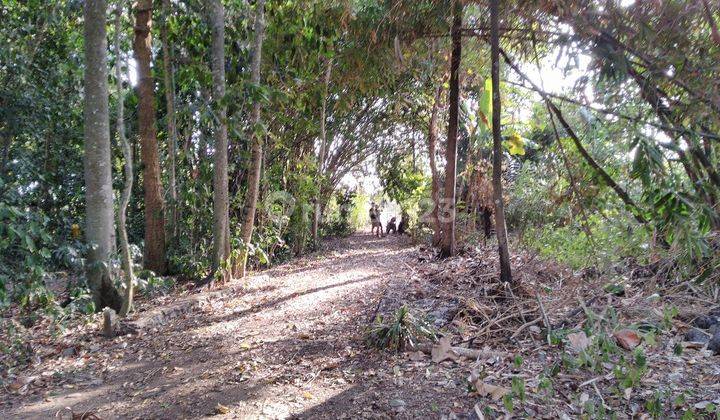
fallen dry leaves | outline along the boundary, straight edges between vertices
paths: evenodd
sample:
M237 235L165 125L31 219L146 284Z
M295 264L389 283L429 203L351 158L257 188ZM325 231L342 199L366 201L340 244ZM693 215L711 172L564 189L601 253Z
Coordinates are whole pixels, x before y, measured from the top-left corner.
M640 344L641 340L640 336L636 332L632 330L627 329L623 329L614 333L613 335L616 340L621 347L627 350L632 350Z
M587 336L584 331L568 334L567 338L571 346L571 348L574 352L578 353L585 350L590 344L590 340Z
M432 362L439 363L446 360L452 360L456 361L461 357L453 351L451 343L449 336L444 336L438 341L437 345L433 346L431 353L432 358Z

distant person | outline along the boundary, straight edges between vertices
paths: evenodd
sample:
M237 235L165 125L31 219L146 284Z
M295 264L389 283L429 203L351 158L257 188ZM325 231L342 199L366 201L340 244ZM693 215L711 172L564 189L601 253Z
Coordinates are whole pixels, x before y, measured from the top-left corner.
M374 234L379 237L383 236L383 231L382 224L380 220L381 213L379 207L373 201L370 206L369 215L371 223L371 234Z
M398 233L397 227L396 224L396 217L392 217L389 221L386 226L386 234L390 234L391 232L395 234Z
M409 226L408 225L408 215L404 210L401 215L401 219L397 229L397 234L405 234Z

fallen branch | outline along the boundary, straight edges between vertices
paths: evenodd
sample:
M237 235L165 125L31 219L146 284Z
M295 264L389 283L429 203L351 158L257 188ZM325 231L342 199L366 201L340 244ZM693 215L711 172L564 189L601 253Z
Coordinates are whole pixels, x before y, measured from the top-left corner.
M583 307L587 307L596 301L600 296L596 295L584 302L584 304L567 314L564 319L559 322L558 324L552 325L552 329L554 330L562 328L572 320L572 318L584 311Z
M536 292L535 296L539 306L544 324L547 330L547 336L546 334L548 345L551 345L551 339L550 339L552 331L552 326L549 320L549 318L546 312L543 304L538 294Z
M514 339L524 330L524 329L528 327L536 324L542 321L544 319L541 317L538 318L531 321L527 322L518 328L514 334L509 338Z
M486 334L490 329L491 327L495 326L499 326L499 323L508 319L519 316L523 318L525 314L530 314L533 312L521 312L523 311L516 312L511 310L507 312L513 312L509 314L493 320L486 325L483 329L479 331L476 335L479 336Z
M488 358L495 357L503 358L507 356L507 353L487 349L474 349L451 346L448 350L458 357L470 359ZM407 350L416 351L420 351L424 353L432 355L432 351L435 346L428 344L416 344L418 345L409 346Z

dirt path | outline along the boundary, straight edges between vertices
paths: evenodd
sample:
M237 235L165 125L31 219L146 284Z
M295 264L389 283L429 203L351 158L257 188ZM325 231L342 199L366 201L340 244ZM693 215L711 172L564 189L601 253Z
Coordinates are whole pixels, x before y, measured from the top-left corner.
M76 413L91 412L103 418L190 418L209 415L223 415L229 418L271 418L392 417L406 413L437 416L439 408L451 404L435 382L427 389L418 391L413 375L430 379L434 372L398 365L407 357L368 350L363 342L363 332L387 285L402 286L409 278L412 249L395 237L379 239L364 234L329 243L328 250L275 268L239 287L233 287L239 292L222 294L197 310L141 335L107 340L94 336L87 337L91 350L67 357L65 375L70 378L48 387L42 395L15 397L0 408L0 417L47 418L68 406ZM451 394L463 392L445 372L440 388Z

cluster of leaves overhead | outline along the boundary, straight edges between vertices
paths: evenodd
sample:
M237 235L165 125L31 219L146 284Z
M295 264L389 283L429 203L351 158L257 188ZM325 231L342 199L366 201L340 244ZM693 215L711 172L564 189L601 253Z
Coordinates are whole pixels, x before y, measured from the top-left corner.
M392 200L400 204L402 208L414 207L420 199L427 195L429 180L418 167L413 165L412 158L401 154L387 154L384 158L382 154L378 156L377 165L378 174L383 188L383 192Z
M609 3L603 9L586 2L558 2L548 11L572 26L578 47L590 53L598 70L587 82L597 84L601 101L612 102L615 109L627 115L640 115L638 124L628 123L625 137L634 154L633 177L641 181L644 188L643 200L651 217L657 218L665 228L675 225L673 218L684 213L692 215L693 225L703 231L717 225L718 217L716 202L720 180L717 175L717 133L720 128L720 109L717 102L719 66L716 58L720 48L712 35L718 16L701 2L635 2L625 8ZM649 130L647 122L653 125Z
M397 62L396 48L392 40L368 36L368 28L384 24L391 5L369 2L352 2L335 5L317 1L300 2L282 1L269 3L266 8L267 34L263 47L262 84L256 87L249 83L248 68L252 54L250 50L252 6L228 5L226 20L228 93L225 100L229 107L230 136L231 224L234 233L240 222L249 153L247 139L250 132L260 130L265 139L265 156L260 201L277 191L285 191L293 197L293 207L286 220L261 213L258 217L259 225L253 240L273 260L273 254L300 253L309 242L309 210L317 200L324 206L342 178L379 149L379 140L388 129L407 116L412 105L413 80L404 76L414 69L409 65L396 74L385 70ZM193 1L177 5L188 13L173 15L170 20L170 40L176 50L179 130L187 129L190 136L182 148L179 173L193 174L189 177L180 176L181 210L184 235L179 240L178 249L170 251L188 266L194 266L209 249L209 227L198 222L209 216L206 203L210 196L209 183L213 172L210 164L213 112L208 106L208 36L200 5ZM328 103L326 121L328 156L322 166L316 162L321 101ZM262 127L247 127L249 105L259 100L263 102ZM331 66L331 77L327 87L321 82L327 66ZM331 219L345 215L327 215Z

